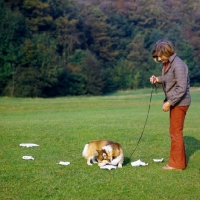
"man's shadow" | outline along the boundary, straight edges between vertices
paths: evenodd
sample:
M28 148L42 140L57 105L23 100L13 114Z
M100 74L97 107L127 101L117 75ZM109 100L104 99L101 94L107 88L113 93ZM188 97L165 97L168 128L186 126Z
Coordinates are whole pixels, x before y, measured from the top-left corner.
M189 162L189 160L194 153L199 150L200 150L200 141L193 137L189 136L184 136L184 140L185 144L186 152L187 161Z
M200 150L200 141L195 138L191 136L184 136L184 140L185 144L186 152L187 161L189 162L189 160L194 153L199 150ZM131 161L130 157L124 157L124 160L123 165L126 165L130 163Z

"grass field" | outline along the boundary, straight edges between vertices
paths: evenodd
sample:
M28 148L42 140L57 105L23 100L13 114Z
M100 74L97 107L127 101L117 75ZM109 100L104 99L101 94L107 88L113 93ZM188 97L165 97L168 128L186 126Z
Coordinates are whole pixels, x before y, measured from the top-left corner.
M168 123L169 113L165 113L161 111L163 96L163 92L159 89L157 94L153 93L152 101L148 120L143 136L132 157L130 156L136 145L143 129L147 114L151 89L133 91L121 92L106 96L96 97L74 97L45 99L37 98L10 98L4 97L0 98L0 199L25 200L51 199L56 200L115 200L149 199L156 200L195 200L200 199L200 136L199 132L200 104L200 88L191 88L192 102L186 117L184 134L188 163L187 169L182 171L166 171L161 169L168 161L170 143L168 131ZM89 141L95 139L109 139L118 142L123 146L125 155L125 161L122 169L110 170L105 170L101 169L95 164L92 166L87 166L86 161L82 156L82 151L85 144ZM139 159L149 164L143 167L132 167L130 163ZM20 143L35 143L41 145L38 147L28 148L19 146ZM164 158L164 163L154 163L152 158ZM22 160L23 155L30 155L34 157L34 160ZM58 165L58 161L69 161L71 164L67 166Z

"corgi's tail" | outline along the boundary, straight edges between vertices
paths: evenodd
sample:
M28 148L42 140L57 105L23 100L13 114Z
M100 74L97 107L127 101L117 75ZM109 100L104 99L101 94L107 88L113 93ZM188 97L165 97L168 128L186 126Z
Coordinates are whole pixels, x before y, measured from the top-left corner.
M84 147L82 154L83 157L86 157L87 155L88 145L87 143Z

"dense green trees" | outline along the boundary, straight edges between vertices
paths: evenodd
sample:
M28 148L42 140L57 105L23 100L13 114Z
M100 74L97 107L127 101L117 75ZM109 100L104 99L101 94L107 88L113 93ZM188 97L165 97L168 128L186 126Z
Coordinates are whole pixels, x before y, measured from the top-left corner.
M151 52L152 46L158 39L166 38L172 41L179 56L186 62L189 67L191 80L192 85L200 86L200 69L198 64L200 61L200 13L199 9L200 3L198 0L185 1L171 0L128 0L116 0L114 1L104 0L5 0L0 0L0 95L30 97L45 97L75 95L99 95L118 90L135 89L150 86L148 77L152 74L159 74L161 66L154 63L151 57Z

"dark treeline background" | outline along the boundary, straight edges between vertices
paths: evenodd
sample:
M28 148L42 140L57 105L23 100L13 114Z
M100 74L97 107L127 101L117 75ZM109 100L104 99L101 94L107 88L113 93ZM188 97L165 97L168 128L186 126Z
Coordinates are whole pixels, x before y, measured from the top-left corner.
M151 51L153 46L158 39L165 38L171 40L175 47L177 53L187 64L189 68L192 86L200 86L200 38L200 0L154 0L0 0L0 95L4 96L27 97L48 97L72 95L100 95L120 90L134 89L150 87L149 78L152 74L159 75L161 71L161 65L153 62L151 55Z

